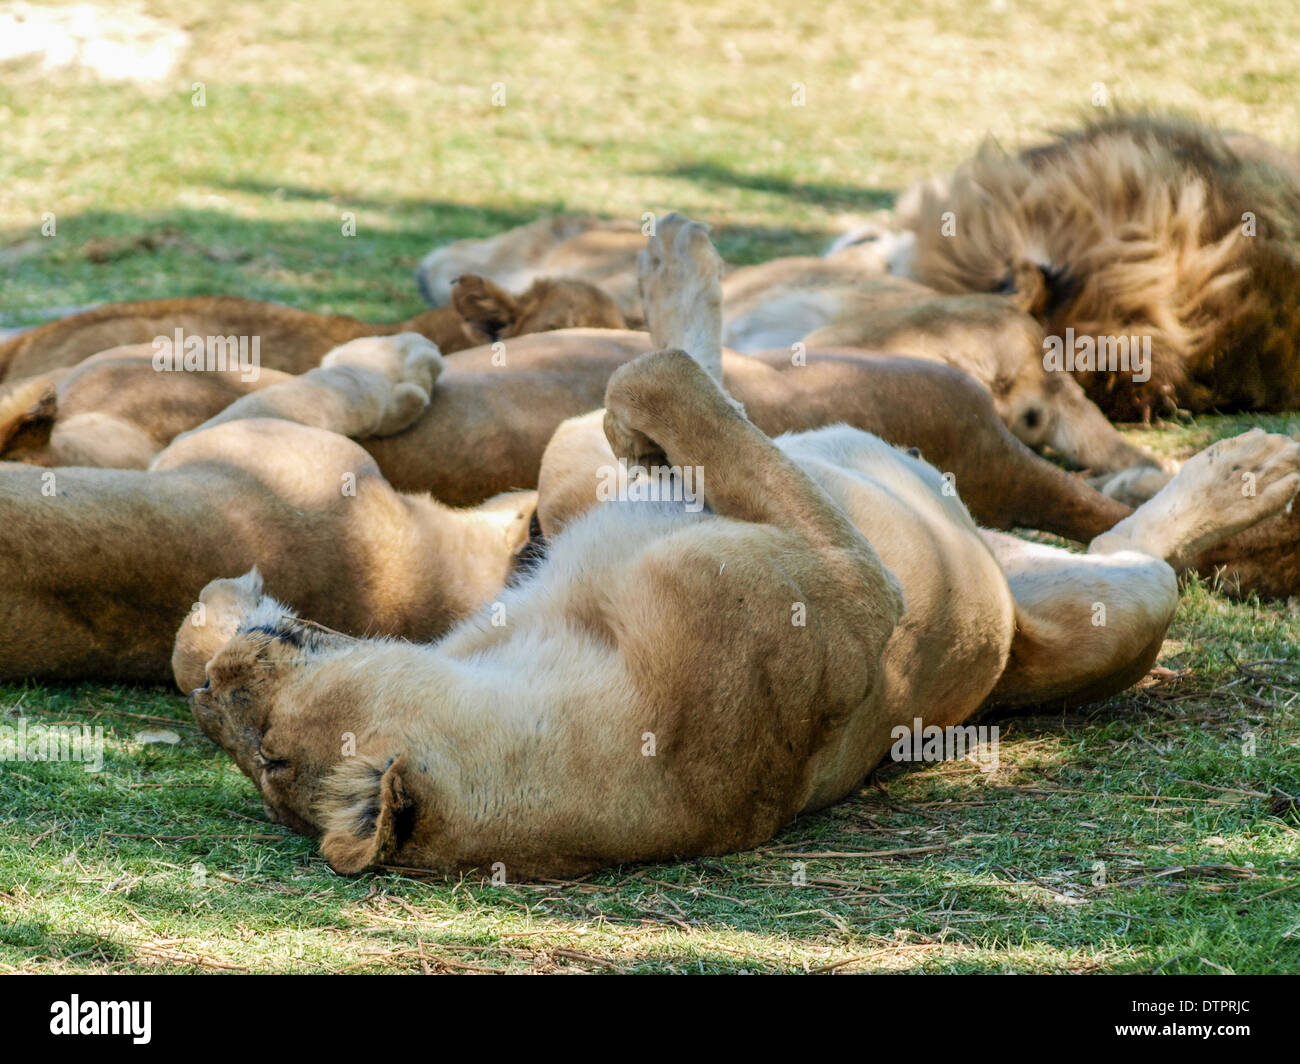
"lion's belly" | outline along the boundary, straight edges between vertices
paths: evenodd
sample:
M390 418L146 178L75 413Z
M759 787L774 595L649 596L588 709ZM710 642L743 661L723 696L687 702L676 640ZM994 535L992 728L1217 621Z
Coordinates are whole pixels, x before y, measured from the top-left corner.
M896 726L912 727L918 717L924 725L951 726L965 719L983 703L1005 669L1015 628L1014 603L1003 572L957 498L943 495L943 478L930 467L856 430L837 428L786 438L799 443L786 447L848 513L901 585L906 611L883 652L881 681L846 729L842 742L826 753L809 809L839 798L888 753Z

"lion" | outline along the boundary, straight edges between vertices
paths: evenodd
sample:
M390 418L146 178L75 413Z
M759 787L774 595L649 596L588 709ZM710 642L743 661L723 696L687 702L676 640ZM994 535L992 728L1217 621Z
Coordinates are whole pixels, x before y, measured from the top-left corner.
M901 729L955 727L988 704L1077 706L1123 690L1147 673L1178 604L1177 566L1283 508L1300 488L1300 444L1255 430L1193 457L1157 496L1077 554L980 530L937 468L862 431L839 425L770 439L723 389L719 261L702 228L672 216L660 222L642 270L642 291L655 349L620 368L609 381L603 410L570 427L587 445L560 448L538 499L555 522L546 557L498 601L433 644L342 637L300 620L248 575L207 585L199 598L228 640L205 661L178 644L178 681L202 675L189 696L195 720L255 784L271 817L319 840L323 856L340 874L393 865L449 872L490 868L515 880L579 875L612 865L725 853L762 844L792 818L840 801L886 755ZM707 505L696 510L673 493L597 501L600 469L616 460L672 486L693 469ZM561 514L546 500L546 482L584 485ZM1243 496L1237 471L1254 474L1259 491ZM1108 623L1092 623L1100 601Z
M990 391L1007 428L1035 450L1049 449L1076 469L1088 470L1101 490L1132 503L1148 497L1166 483L1171 466L1127 442L1069 375L1048 373L1042 362L1043 327L1010 299L995 295L946 295L913 280L888 274L910 263L910 234L891 233L879 218L836 241L825 256L789 256L752 266L725 268L722 284L724 343L746 355L779 348L859 347L945 362L972 375ZM541 269L558 270L557 257L563 254L568 275L607 285L615 274L620 291L635 277L636 256L644 241L634 228L583 215L542 219L483 241L463 241L429 253L417 274L422 293L435 302L446 287L438 280L473 265L508 283L521 283Z
M145 470L37 467L0 461L0 617L12 634L0 648L0 678L160 682L172 679L172 632L199 588L212 579L258 566L269 594L343 632L431 640L483 602L492 601L542 534L534 488L557 425L600 406L613 371L648 350L649 336L635 332L568 330L510 340L503 366L490 346L444 359L413 333L351 341L303 376L290 375L241 396L197 428L178 434ZM1034 455L1005 431L983 389L947 366L900 358L814 351L803 366L726 354L723 367L729 387L772 434L843 422L872 426L899 445L920 448L945 470L948 481L987 522L1004 528L1037 527L1084 542L1125 518L1130 510Z
M0 612L10 636L0 648L0 676L66 682L80 678L159 683L172 678L171 653L177 624L192 604L196 586L234 570L256 568L285 601L305 603L322 622L353 632L379 632L411 639L433 639L501 589L527 544L535 492L506 493L471 509L452 509L426 496L397 493L351 437L398 430L420 413L443 363L435 345L417 333L353 340L328 354L320 367L245 397L246 418L218 422L181 436L157 456L147 471L85 468L46 469L0 462ZM195 614L187 631L196 645L221 638Z
M9 381L65 371L100 351L174 337L178 331L187 337L218 338L257 337L261 367L289 373L303 373L315 367L326 353L351 339L413 331L427 337L446 353L543 329L580 326L623 328L626 323L611 298L594 285L577 280L535 278L517 298L510 295L486 278L467 276L452 291L448 306L427 311L400 323L376 324L341 315L319 314L272 303L229 297L190 297L109 304L53 321L0 341L0 380Z
M284 381L291 373L233 358L185 368L159 363L157 344L140 341L98 352L74 365L12 382L0 392L0 459L50 467L69 466L143 469L177 434L197 427L245 395ZM154 312L134 313L143 304L119 304L89 323L85 314L43 327L45 340L26 347L24 365L31 364L40 350L62 357L113 334L139 336L157 327L170 339L177 328L187 335L210 336L194 329L260 328L272 342L271 361L300 368L300 361L329 338L375 328L354 320L306 313L244 300L174 300ZM453 304L402 323L441 340L449 352L532 333L581 326L621 329L626 324L609 296L581 281L540 279L517 298L485 278L466 274L455 285Z
M114 348L92 355L74 367L12 382L0 396L0 460L45 467L72 466L142 470L179 434L197 427L244 395L293 378L291 374L265 368L248 375L238 365L162 373L155 366L152 345L138 344Z
M1144 420L1179 410L1284 411L1300 405L1300 186L1300 161L1247 136L1220 132L1194 121L1148 114L1113 114L1087 123L1041 146L1012 155L990 142L947 180L925 183L910 196L902 224L915 236L908 275L945 293L1007 293L1064 346L1061 370L1071 371L1093 401L1115 420ZM1151 366L1140 373L1127 372L1120 344L1149 348Z
M435 308L451 301L454 279L468 272L483 275L506 287L520 287L542 276L581 280L597 285L613 296L630 326L644 328L644 316L638 289L637 258L654 223L652 216L637 224L624 220L609 220L585 213L547 216L488 238L467 238L430 250L416 270L416 285L423 299ZM839 271L852 270L857 277L873 277L899 271L909 251L908 237L888 227L886 214L882 212L835 242L826 257ZM774 286L792 273L819 269L817 258L790 257L768 267L764 286ZM756 277L752 271L738 279L735 289L724 287L724 298L743 300ZM739 350L743 345L735 337L727 342Z
M1129 501L1142 501L1168 482L1166 463L1129 443L1069 375L1047 372L1042 361L1044 332L1039 322L1002 296L981 294L945 295L904 277L864 275L855 265L837 260L844 252L821 259L779 259L765 265L734 270L723 282L724 342L745 353L781 346L802 350L849 347L892 352L945 363L968 373L989 391L1000 418L1016 437L1037 451L1049 450L1074 468L1088 470L1101 490Z
M507 288L522 288L543 277L579 280L596 285L613 297L628 324L639 327L643 322L635 271L636 256L645 242L641 226L620 220L604 220L591 215L561 215L545 217L487 239L464 239L433 249L420 263L416 272L416 285L424 300L436 308L451 302L454 281L467 272L482 275Z

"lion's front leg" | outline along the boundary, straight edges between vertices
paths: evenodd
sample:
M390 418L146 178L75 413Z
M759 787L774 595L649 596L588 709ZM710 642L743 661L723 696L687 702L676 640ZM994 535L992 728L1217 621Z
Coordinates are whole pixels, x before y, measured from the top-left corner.
M252 418L274 418L322 429L355 439L396 434L414 423L428 405L431 391L444 366L442 355L431 341L413 332L390 336L366 337L351 341L326 354L318 368L246 395L178 440L218 424Z

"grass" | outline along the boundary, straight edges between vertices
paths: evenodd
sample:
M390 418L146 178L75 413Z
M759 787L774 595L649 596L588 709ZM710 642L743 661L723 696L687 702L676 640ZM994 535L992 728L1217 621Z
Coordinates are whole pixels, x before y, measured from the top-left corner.
M906 183L964 158L987 131L1013 142L1077 117L1100 82L1113 101L1177 106L1296 147L1300 9L1281 0L1153 0L1143 5L1014 0L799 4L791 0L643 5L615 0L485 6L401 2L364 10L332 0L306 5L167 0L142 9L191 34L177 69L157 83L101 82L74 68L44 71L34 59L0 66L0 326L39 322L56 306L222 291L392 320L421 309L410 273L435 242L487 234L558 208L628 216L674 208L714 221L721 250L736 263L819 248L842 226L887 204ZM7 717L104 726L106 770L39 762L0 764L0 971L553 971L1300 972L1300 617L1291 603L1233 603L1204 583L1190 582L1160 665L1137 689L1081 713L1003 718L998 771L963 762L888 767L851 799L795 823L759 851L680 864L620 869L572 883L506 884L392 872L349 880L332 875L309 842L266 822L253 787L191 724L184 702L166 690L101 686L0 688ZM1145 447L1180 455L1254 422L1294 432L1294 418L1211 418L1136 433ZM140 742L136 735L165 726L181 737L177 744ZM356 214L357 236L342 236L342 212ZM46 212L57 218L56 236L39 234ZM194 82L203 82L207 106L191 105ZM804 85L806 107L791 106L794 83Z

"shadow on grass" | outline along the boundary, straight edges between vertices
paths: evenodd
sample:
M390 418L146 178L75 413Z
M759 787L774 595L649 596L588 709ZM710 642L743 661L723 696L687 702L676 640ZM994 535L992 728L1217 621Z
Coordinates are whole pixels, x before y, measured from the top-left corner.
M54 932L42 921L25 920L0 924L0 947L9 947L19 950L35 961L47 959L56 962L74 960L93 960L108 964L128 964L134 961L133 951L130 947L101 935L76 932Z
M683 163L669 170L660 172L660 176L689 180L706 187L723 185L783 196L791 201L810 205L867 212L893 207L898 190L830 183L799 181L767 174L745 173L717 163L705 161L692 161Z
M347 202L334 217L249 218L219 209L175 209L146 214L92 211L59 217L56 236L44 239L29 229L0 231L0 248L7 249L9 271L1 313L10 318L22 309L183 296L227 294L289 303L309 309L332 310L396 318L422 309L413 274L417 262L433 245L467 235L486 235L532 219L531 212L485 211L432 201L419 207L385 205L372 209ZM287 191L287 198L333 203L328 193L301 189ZM344 236L343 210L356 212L355 236Z
M0 314L0 325L32 325L80 307L107 302L203 295L232 295L284 303L314 310L348 313L378 321L400 319L424 308L414 281L414 267L431 248L462 238L484 238L562 210L600 213L577 205L540 201L526 207L499 208L472 206L432 198L382 197L352 198L319 188L246 180L222 185L230 190L299 206L275 221L215 208L175 208L147 214L93 211L58 216L56 234L45 238L33 227L0 230L0 261L9 269ZM713 235L723 255L740 264L788 254L821 251L834 234L819 227L756 227L718 225ZM344 211L355 214L355 235L345 235ZM319 205L322 216L303 217L302 205Z

